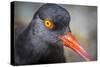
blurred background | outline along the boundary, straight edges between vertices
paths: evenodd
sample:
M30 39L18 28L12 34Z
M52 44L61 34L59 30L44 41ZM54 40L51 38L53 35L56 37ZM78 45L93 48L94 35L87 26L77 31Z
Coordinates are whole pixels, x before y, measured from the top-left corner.
M75 36L79 42L82 47L91 55L95 58L96 61L97 57L97 7L95 6L88 6L74 5L58 4L67 10L69 11L67 12L69 12L71 16L70 27L72 32ZM15 2L14 17L14 21L15 37L16 37L26 28L31 21L33 17L35 12L37 11L39 7L40 7L45 3L39 3L23 2ZM64 47L64 51L67 62L77 62L84 61L84 59L82 59L79 55L75 53L71 50L68 48Z

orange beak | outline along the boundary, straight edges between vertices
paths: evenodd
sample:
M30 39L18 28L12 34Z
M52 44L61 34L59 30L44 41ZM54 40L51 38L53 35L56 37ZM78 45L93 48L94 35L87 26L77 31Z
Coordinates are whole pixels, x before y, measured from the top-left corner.
M80 46L76 39L72 34L73 33L69 32L67 33L66 34L59 37L61 41L62 40L64 44L64 46L65 46L70 48L81 56L87 61L90 61L94 59Z

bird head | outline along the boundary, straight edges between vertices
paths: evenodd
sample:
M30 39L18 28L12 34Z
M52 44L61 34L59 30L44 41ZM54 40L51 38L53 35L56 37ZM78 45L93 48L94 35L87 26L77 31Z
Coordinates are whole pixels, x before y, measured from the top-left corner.
M37 10L37 11L34 16L32 21L34 25L35 33L38 37L41 37L39 38L43 40L42 41L51 43L55 45L58 44L58 41L62 41L64 45L65 46L70 48L74 51L80 55L86 60L89 61L87 60L92 60L91 56L81 47L74 36L73 36L69 26L70 19L70 15L68 11L60 6L56 4L46 4L42 6Z

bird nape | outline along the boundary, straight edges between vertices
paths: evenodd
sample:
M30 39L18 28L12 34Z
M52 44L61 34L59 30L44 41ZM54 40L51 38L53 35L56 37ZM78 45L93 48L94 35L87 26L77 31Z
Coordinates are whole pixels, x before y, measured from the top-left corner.
M15 65L19 65L34 64L39 64L56 63L60 63L65 62L64 54L63 43L65 47L66 46L76 52L81 56L87 61L93 60L91 56L81 47L80 46L73 35L72 36L71 31L69 25L70 19L70 15L68 11L60 6L56 4L46 4L42 6L41 6L37 11L34 16L31 22L27 28L15 39L15 46L14 63ZM63 44L61 43L62 40Z

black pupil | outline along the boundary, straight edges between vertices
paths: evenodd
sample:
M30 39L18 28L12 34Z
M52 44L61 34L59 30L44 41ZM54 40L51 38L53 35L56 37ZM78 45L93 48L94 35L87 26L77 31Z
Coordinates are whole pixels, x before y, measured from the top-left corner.
M49 24L48 21L47 24Z

